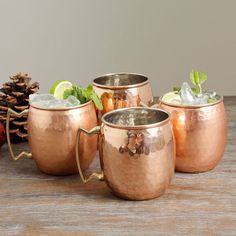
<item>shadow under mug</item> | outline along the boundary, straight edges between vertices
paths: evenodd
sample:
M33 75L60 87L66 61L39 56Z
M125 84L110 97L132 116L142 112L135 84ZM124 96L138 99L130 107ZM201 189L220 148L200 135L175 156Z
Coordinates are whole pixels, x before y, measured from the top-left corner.
M7 115L7 123L6 127L8 144L12 159L17 160L23 157L33 158L40 170L45 173L53 175L65 175L78 173L75 154L76 139L76 135L79 128L82 127L89 129L97 125L97 120L96 111L93 103L91 101L75 107L46 109L37 107L31 105L29 109L19 113L9 109ZM22 152L16 156L13 151L10 138L9 123L12 116L22 117L23 116L27 117L27 125L29 146L30 146L32 153ZM97 148L97 136L91 137L84 135L83 136L80 143L81 161L82 169L86 169L89 165L95 156Z
M82 128L78 129L77 137L76 158L79 171L82 180L85 184L93 178L105 181L107 185L115 195L125 199L134 200L145 200L158 197L163 194L166 189L169 185L174 172L175 158L175 146L170 118L168 113L160 109L140 108L128 108L115 110L107 113L102 117L102 124L89 131ZM83 172L81 166L81 158L79 149L80 137L83 132L89 135L99 134L99 152L101 168L101 173L93 173L86 177Z

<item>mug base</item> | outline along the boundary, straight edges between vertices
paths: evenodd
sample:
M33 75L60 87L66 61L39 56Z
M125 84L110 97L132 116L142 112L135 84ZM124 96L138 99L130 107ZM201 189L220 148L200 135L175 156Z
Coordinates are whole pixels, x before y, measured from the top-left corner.
M198 168L200 169L196 168L188 168L190 169L186 168L187 169L183 168L185 169L179 168L175 168L175 172L184 173L189 174L187 173L192 174L197 174L207 172L212 170L218 165L215 165L210 167L204 168Z
M112 194L121 199L131 201L142 201L155 199L160 197L164 194L166 189L162 190L157 194L153 195L155 194L149 194L151 195L146 194L145 196L135 196L122 194L111 190Z

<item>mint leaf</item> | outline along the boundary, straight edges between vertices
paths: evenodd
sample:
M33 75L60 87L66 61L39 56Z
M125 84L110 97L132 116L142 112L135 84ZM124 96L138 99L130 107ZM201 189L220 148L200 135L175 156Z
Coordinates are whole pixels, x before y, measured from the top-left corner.
M212 98L209 98L208 101L208 103L214 103L219 100L215 97Z
M92 94L93 92L93 86L92 85L88 85L86 89L86 90L88 94Z
M88 85L87 88L82 88L81 86L77 85L73 85L71 89L66 89L63 94L63 99L67 99L69 96L73 96L79 100L81 104L85 103L91 100L92 100L97 108L97 109L102 110L103 108L103 106L101 100L96 94L93 89L93 87L92 85Z
M179 92L181 89L181 87L179 87L175 86L174 88L173 86L173 91Z
M73 90L72 95L76 97L77 97L77 90L77 86L73 85L72 88ZM77 99L78 99L79 98L77 98Z
M195 85L195 87L193 91L195 94L196 95L200 94L201 92L202 94L202 89L201 85L207 80L207 74L203 72L200 72L192 70L192 72L190 74L190 78L191 82Z
M101 100L95 93L94 91L91 96L91 99L94 103L98 110L102 110L103 108L103 106Z
M197 71L192 70L192 72L190 74L190 79L194 85L198 85L199 83L199 75Z
M86 102L87 101L91 100L91 97L93 93L93 89L92 85L87 86L89 87L83 89L82 92L83 96L86 98Z
M202 84L207 80L207 74L203 72L199 72L199 83Z
M194 85L199 86L197 85L202 85L207 79L207 74L203 72L194 71L194 69L190 74L190 79Z
M93 89L93 86L92 85L88 85L88 87L87 88L82 90L83 95L86 99L87 101L92 100L97 108L97 109L102 110L103 108L102 103L100 99L96 94Z
M192 92L193 90L194 95L198 95L199 94L199 90L196 86L196 88L191 88Z
M82 104L86 102L87 102L87 100L83 93L84 88L83 90L83 88L79 86L74 86L76 87L75 91L76 89L76 96L77 98L81 103Z
M73 95L73 89L66 89L63 94L63 99L67 99L69 96Z

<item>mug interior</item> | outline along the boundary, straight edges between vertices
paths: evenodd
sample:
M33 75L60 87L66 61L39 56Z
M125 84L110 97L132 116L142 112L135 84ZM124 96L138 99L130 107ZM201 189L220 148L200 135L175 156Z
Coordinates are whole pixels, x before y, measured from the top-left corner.
M99 78L94 79L94 83L99 85L106 86L112 86L116 87L123 86L127 86L134 85L146 82L148 79L146 76L137 74L121 73L117 73L119 74L110 74L98 77Z
M128 108L120 109L109 112L102 117L102 121L109 125L113 126L134 127L158 125L163 122L169 120L169 115L166 111L159 109L145 108L139 107L135 107L133 108Z

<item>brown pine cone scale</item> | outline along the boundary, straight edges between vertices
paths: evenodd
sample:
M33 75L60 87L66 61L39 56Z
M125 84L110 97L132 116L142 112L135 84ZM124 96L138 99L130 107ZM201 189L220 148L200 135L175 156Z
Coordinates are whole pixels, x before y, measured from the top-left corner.
M39 83L35 82L36 83L31 83L31 78L28 74L24 73L18 73L17 75L10 77L10 81L5 82L0 89L0 120L6 127L6 120L8 107L17 112L21 112L29 108L29 95L34 93L38 91L39 87ZM13 142L27 141L27 114L20 118L12 114L10 118L10 131L12 143Z

